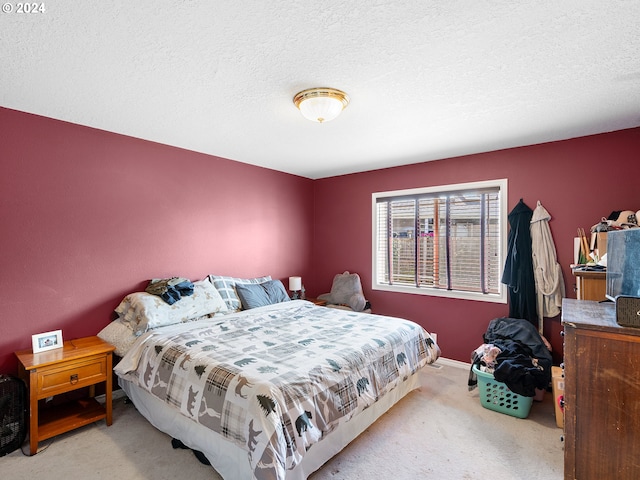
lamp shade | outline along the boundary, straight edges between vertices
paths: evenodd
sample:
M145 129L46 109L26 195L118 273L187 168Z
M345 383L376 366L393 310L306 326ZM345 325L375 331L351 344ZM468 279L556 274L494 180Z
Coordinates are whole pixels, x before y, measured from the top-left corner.
M301 277L299 276L291 276L293 277L289 277L289 290L292 291L297 291L301 290L302 284Z
M336 89L335 88L313 88L302 91L295 95L294 102L301 112L304 117L315 122L322 123L335 119L349 103L349 98L346 93Z

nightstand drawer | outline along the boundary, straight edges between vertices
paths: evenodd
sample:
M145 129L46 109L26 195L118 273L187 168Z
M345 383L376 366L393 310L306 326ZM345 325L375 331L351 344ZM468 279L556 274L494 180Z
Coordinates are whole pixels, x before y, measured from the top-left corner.
M69 391L86 386L92 385L98 382L107 380L107 373L106 356L102 355L88 359L84 359L73 362L68 362L61 366L47 368L37 371L38 398L42 398Z

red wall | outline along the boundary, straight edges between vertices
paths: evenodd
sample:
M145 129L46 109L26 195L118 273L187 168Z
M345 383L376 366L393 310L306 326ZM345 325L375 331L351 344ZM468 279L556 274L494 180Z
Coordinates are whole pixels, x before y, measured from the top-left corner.
M377 291L371 290L372 220L371 194L375 192L503 178L508 178L508 203L510 211L521 198L533 209L538 199L553 217L550 224L560 262L563 267L567 296L575 298L573 277L569 266L573 261L573 239L579 226L587 230L615 210L640 210L640 196L638 192L638 159L640 155L640 128L611 133L532 146L318 180L314 182L315 196L313 268L321 290L330 288L332 276L346 270L361 274L366 295L377 313L408 317L436 334L445 357L468 362L472 351L482 343L482 336L491 318L508 315L508 305ZM545 321L545 335L554 347L554 360L560 361L562 348L560 316Z
M61 328L65 339L95 334L110 321L113 310L127 293L145 288L147 279L177 275L197 280L209 274L244 276L270 275L282 279L294 274L309 278L312 238L312 180L11 110L0 108L0 165L0 217L2 221L0 245L0 373L14 373L17 364L12 351L31 347L31 335Z
M199 279L210 273L245 276L268 275L285 280L289 275L302 275L310 296L329 291L334 274L347 270L359 273L375 312L411 318L437 334L445 357L468 362L472 350L480 344L489 319L509 313L506 305L375 291L371 291L371 196L372 192L501 178L509 179L509 209L521 198L533 208L539 199L552 215L551 227L565 275L568 296L574 296L571 272L572 240L578 227L587 229L613 210L640 209L637 187L637 160L640 149L640 128L571 140L331 178L314 181L232 161L6 109L0 108L0 166L0 217L3 221L0 242L0 373L15 372L14 350L31 347L31 334L62 328L65 339L96 334L112 317L112 311L126 293L143 289L148 279L176 275ZM546 321L545 333L556 348L556 360L561 356L560 317Z

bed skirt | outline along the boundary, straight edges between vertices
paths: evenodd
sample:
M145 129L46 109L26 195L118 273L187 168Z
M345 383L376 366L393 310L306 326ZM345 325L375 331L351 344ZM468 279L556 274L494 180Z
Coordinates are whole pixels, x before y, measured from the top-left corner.
M182 415L178 411L167 406L164 402L132 383L119 377L118 383L141 414L160 431L180 440L190 448L203 452L219 475L225 480L248 479L253 478L253 472L247 457L247 451L230 442L206 427ZM305 454L301 462L293 469L286 472L286 480L304 480L339 452L407 394L420 387L419 371L412 375L369 407L325 436L323 440L312 446Z

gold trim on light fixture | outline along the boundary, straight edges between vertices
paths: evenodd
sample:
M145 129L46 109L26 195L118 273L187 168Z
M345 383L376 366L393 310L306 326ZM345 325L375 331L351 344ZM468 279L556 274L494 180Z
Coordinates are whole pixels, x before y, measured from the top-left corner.
M349 97L345 92L332 88L322 87L303 90L294 96L293 101L304 117L310 120L322 123L336 118L349 103Z

